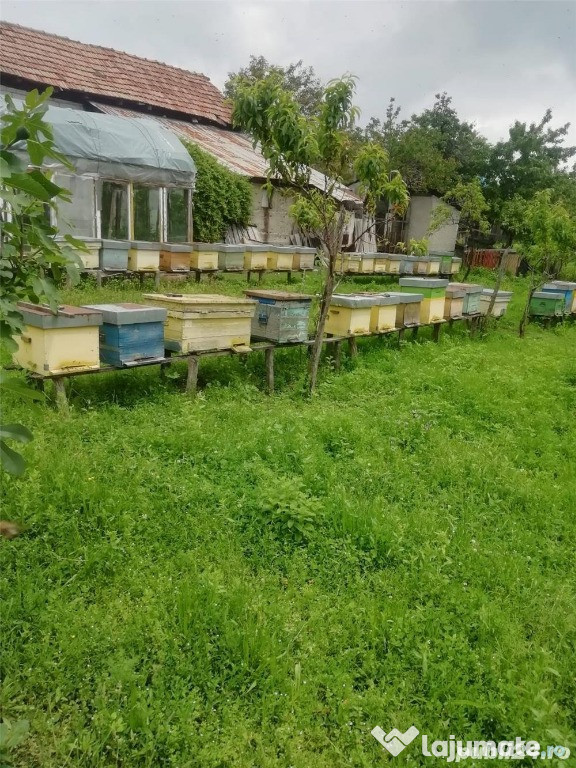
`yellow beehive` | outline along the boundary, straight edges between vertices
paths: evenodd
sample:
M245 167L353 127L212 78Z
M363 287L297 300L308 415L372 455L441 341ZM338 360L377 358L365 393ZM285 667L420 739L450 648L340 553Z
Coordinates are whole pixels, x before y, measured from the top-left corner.
M420 323L427 324L444 319L445 299L446 288L448 285L448 280L436 278L404 277L406 278L400 278L399 282L402 292L423 294L423 298L420 307Z
M389 294L381 294L376 297L376 304L372 306L371 310L370 331L374 333L396 329L396 324L397 310L400 300L397 296Z
M428 257L429 260L427 266L427 274L432 275L438 275L440 272L441 260L441 256L432 255Z
M99 268L100 258L101 240L93 238L82 238L81 241L85 249L75 248L67 243L63 238L56 238L57 241L61 248L71 249L81 264L82 269L90 270Z
M257 302L251 299L218 295L198 294L146 294L143 298L167 309L167 318L164 328L165 344L167 349L183 353L198 351L229 349L240 346L248 346L250 341L251 323Z
M361 254L355 253L343 253L338 256L336 260L336 271L344 273L359 273L361 266Z
M218 269L218 256L219 244L207 243L193 243L190 264L191 268L201 270L214 270Z
M418 275L427 275L429 272L429 257L425 256L418 256L414 266L413 274Z
M267 270L284 271L289 271L293 269L294 253L294 249L289 246L269 246L269 249L267 253Z
M244 270L262 271L267 269L269 247L262 244L248 244L245 246L244 261Z
M390 274L398 274L400 273L403 260L403 256L399 254L386 254L387 260L387 269L386 271Z
M444 316L445 320L462 317L466 292L462 289L448 285L446 289Z
M328 334L338 336L344 336L366 334L370 332L371 310L374 303L374 298L368 296L333 294L324 331Z
M314 269L314 264L317 252L315 248L307 247L294 247L293 264L293 270L310 270Z
M375 255L372 253L362 253L361 256L359 271L362 274L374 274L375 259Z
M95 310L64 305L55 314L47 307L24 303L18 305L23 314L25 326L22 334L18 339L18 349L14 356L15 362L24 368L44 376L68 372L96 369L100 368L99 349L99 327L102 323L102 313Z
M387 273L388 269L388 263L387 254L379 253L374 255L374 273L378 273L382 274Z
M133 271L159 271L160 259L160 243L155 243L140 241L131 241L128 256L128 268Z

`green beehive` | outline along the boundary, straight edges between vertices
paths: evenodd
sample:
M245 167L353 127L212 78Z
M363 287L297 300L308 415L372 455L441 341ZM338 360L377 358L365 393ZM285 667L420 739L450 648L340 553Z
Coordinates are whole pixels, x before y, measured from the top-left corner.
M530 316L545 317L562 317L565 307L565 294L560 292L556 293L545 291L538 291L533 293L530 301L529 310Z
M399 282L401 292L422 294L423 298L420 304L420 322L423 324L433 323L444 319L444 308L446 288L449 280L437 278L405 277L400 279Z
M481 313L481 301L483 289L483 285L451 282L450 287L455 289L459 289L465 291L465 294L463 304L463 315L475 315Z

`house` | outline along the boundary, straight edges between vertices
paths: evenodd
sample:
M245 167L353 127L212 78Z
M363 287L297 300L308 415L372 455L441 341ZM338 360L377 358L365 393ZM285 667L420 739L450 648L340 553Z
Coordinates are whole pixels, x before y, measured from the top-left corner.
M411 197L408 211L404 238L406 243L413 239L428 238L429 252L449 253L454 255L460 216L460 210L446 203L438 197L433 195L416 195ZM433 220L434 211L440 206L448 206L449 214L443 224L430 234L428 232Z
M288 212L291 202L290 195L274 194L270 200L262 187L267 171L266 161L247 136L233 129L231 122L231 110L220 91L204 75L111 49L83 43L3 21L0 25L0 60L1 91L22 96L31 89L52 86L55 92L51 101L54 105L113 116L152 119L184 140L195 143L229 169L248 178L252 186L252 224L256 227L248 233L235 233L235 237L256 236L266 242L286 243L298 237ZM352 212L361 212L362 201L355 192L342 186L334 193L340 203ZM324 189L324 177L313 170L310 182L320 189Z

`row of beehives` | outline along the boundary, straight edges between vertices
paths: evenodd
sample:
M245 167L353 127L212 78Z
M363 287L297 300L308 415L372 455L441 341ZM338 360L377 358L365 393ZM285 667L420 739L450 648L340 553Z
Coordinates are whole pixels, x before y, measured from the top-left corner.
M302 342L308 339L310 310L313 296L281 291L247 290L244 297L198 294L144 294L147 304L106 304L81 307L63 306L55 314L49 308L30 304L21 304L25 325L14 360L24 368L41 375L51 375L99 368L101 363L121 367L146 361L164 359L165 350L185 354L204 351L248 348L251 339L262 339L281 343ZM385 331L448 319L476 315L488 310L490 295L479 285L449 283L443 278L400 278L400 291L395 293L350 294L333 296L325 329L327 334L344 336ZM495 314L503 314L511 295L500 291L495 306Z
M220 270L224 271L263 270L280 270L284 271L313 269L316 252L314 248L295 246L276 246L268 244L251 244L229 245L221 243L202 243L182 244L90 239L84 239L85 250L78 249L77 253L84 269L90 270L170 272L185 273L191 270Z
M449 255L431 255L423 256L382 253L344 253L338 257L336 265L337 272L357 274L372 274L423 275L453 275L459 272L462 262L460 258Z
M558 281L552 281L543 285L540 291L537 291L532 294L529 307L530 315L537 317L562 317L566 315L576 314L576 282Z

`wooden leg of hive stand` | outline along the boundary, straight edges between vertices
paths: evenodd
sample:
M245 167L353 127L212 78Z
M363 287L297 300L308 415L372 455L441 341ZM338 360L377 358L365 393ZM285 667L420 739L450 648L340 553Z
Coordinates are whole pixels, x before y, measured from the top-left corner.
M54 378L54 383L56 399L56 404L57 410L63 412L68 410L68 403L66 391L66 382L65 378Z
M356 337L352 336L348 339L348 341L349 353L351 357L355 357L358 353L357 341Z
M419 326L416 326L412 328L412 333L411 337L414 342L417 338L419 329Z
M292 271L288 271L287 274L287 284L292 283Z
M159 271L155 273L154 280L154 284L156 289L159 287L160 283L160 279L161 275L160 271Z
M96 273L96 283L98 288L101 288L102 286L102 273L99 269Z
M197 355L192 355L188 357L188 365L186 385L186 392L192 395L195 395L197 390L198 375L199 359Z
M163 381L166 377L166 369L169 367L170 363L166 362L167 363L162 363L160 366L160 376ZM170 358L172 354L173 353L169 350L165 350L165 354L164 352L166 358Z
M341 367L341 342L337 341L339 342L334 342L333 346L334 352L334 367L336 371L339 371Z
M399 346L400 346L404 339L405 332L405 328L400 328L398 331L398 342Z
M274 392L274 348L270 347L265 350L266 381L268 394L272 395Z
M438 343L440 337L441 325L440 323L436 323L433 327L433 335L432 337L434 342Z
M201 272L198 268L195 272L195 281L196 283L200 283L201 279Z

